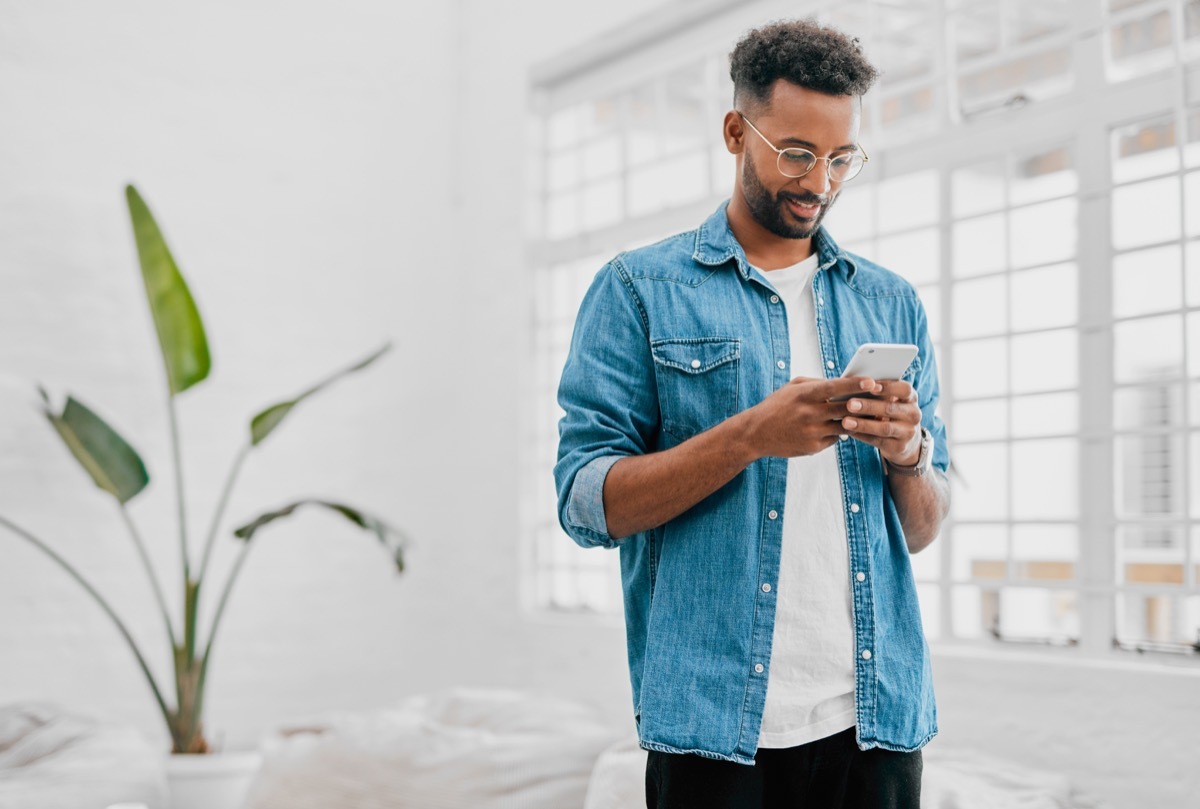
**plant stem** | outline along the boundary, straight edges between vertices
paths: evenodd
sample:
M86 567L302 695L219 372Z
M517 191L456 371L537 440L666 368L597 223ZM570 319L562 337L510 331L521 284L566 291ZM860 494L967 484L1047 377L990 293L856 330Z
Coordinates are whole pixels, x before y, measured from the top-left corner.
M176 735L171 713L145 660L131 634L112 608L93 586L71 565L44 542L29 532L0 516L0 524L28 541L51 558L82 586L113 622L131 649L153 693L174 742L177 746L179 741Z
M200 715L203 703L207 670L210 662L214 642L226 605L234 584L240 572L252 543L253 538L246 540L227 579L213 618L204 652L201 661L201 667L198 677L196 691L195 714L197 720Z
M216 534L228 502L231 491L243 464L252 446L248 444L242 447L235 459L228 476L208 533L198 575L196 579L198 586L202 584L215 540Z
M174 650L177 643L169 613L159 580L154 571L143 542L129 513L124 503L119 503L120 512L130 532L147 575L150 580L155 596L161 610L171 646Z
M175 475L183 574L184 612L184 645L186 653L186 661L189 665L194 658L196 612L195 607L194 588L190 574L190 563L188 543L183 476L177 414L174 395L168 395L168 411L173 453L173 460Z

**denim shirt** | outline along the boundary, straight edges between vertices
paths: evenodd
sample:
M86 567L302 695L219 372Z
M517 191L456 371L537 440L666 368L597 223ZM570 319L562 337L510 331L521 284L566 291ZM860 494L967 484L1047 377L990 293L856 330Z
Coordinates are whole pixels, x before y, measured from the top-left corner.
M790 380L789 335L785 308L763 275L749 265L727 222L725 203L698 229L616 257L599 271L582 302L557 396L564 411L555 476L560 524L581 547L619 548L635 719L642 748L752 764L757 749L771 657L781 546L787 458L762 457L688 511L656 528L619 539L609 535L602 501L606 472L622 457L666 450L756 404ZM860 749L916 750L937 733L931 670L906 542L877 449L856 440L842 440L827 451L836 451L847 532L856 656L854 660L857 739ZM837 377L862 342L916 343L920 351L904 376L917 390L923 425L935 436L934 466L944 472L948 464L944 424L935 413L940 391L924 309L910 283L870 261L840 250L823 227L813 236L820 263L812 281L817 335L827 378Z

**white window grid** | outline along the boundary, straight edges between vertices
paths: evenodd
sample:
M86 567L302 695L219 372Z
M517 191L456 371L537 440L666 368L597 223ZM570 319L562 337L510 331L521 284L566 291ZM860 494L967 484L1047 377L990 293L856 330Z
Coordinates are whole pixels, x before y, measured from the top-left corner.
M912 557L928 636L944 642L987 642L994 639L1081 646L1083 653L1106 654L1115 646L1142 651L1196 651L1200 623L1200 276L1200 178L1183 135L1169 145L1180 155L1175 167L1130 179L1113 151L1128 127L1159 119L1200 138L1189 117L1200 100L1200 74L1190 62L1200 55L1200 16L1194 3L1175 0L968 2L925 3L894 26L880 23L882 5L852 1L820 16L864 37L867 53L881 63L871 36L898 36L892 65L904 62L904 44L931 54L927 63L893 71L865 100L863 141L874 145L871 177L849 190L829 218L838 242L904 274L917 285L928 310L943 380L943 404L959 469L955 497L966 500L966 466L991 452L1003 461L1004 507L989 515L952 515L934 549ZM708 151L704 184L634 212L629 203L630 159L578 183L621 175L620 213L564 232L548 224L556 194L568 186L541 181L531 250L535 304L535 375L525 463L526 501L528 603L531 609L616 615L621 611L617 553L579 550L558 528L550 479L560 411L553 399L574 313L591 277L614 252L696 224L727 194L732 165L713 123L729 105L725 60L731 40L696 57L685 32L654 47L684 51L696 74L697 146ZM1108 233L1112 212L1140 182L1175 182L1178 229L1174 236L1126 248L1095 235ZM972 293L1003 290L1012 305L1039 274L1075 296L1070 317L1046 324L1010 313L1002 328L950 317ZM1122 379L1114 363L1126 325L1165 316L1176 320L1178 361L1163 386ZM1156 248L1179 252L1175 305L1151 314L1124 315L1129 261ZM967 274L958 263L973 226L995 229L999 220L1005 260ZM1046 213L1072 226L1079 238L1050 240L1066 251L1048 258L1021 254L1024 228L1047 223ZM990 353L1007 355L1003 385L990 392L954 391L972 364ZM1049 497L1024 476L1034 461L1035 479L1055 456L1076 470L1061 498ZM560 90L535 87L535 119L548 127L571 105ZM956 437L956 409L978 427L989 408L1000 415L1005 429ZM999 190L990 207L963 191L991 165ZM930 190L931 206L896 205L915 183ZM1047 425L1021 416L1022 408L1056 402ZM1064 374L1061 385L1028 359L1043 359L1057 344L1053 366ZM1120 493L1131 486L1141 494L1142 513L1122 510ZM1133 441L1143 475L1131 483L1127 458ZM975 80L1009 63L1016 80ZM624 77L626 91L649 85L644 71ZM628 111L619 83L607 96ZM548 173L554 145L536 158ZM943 42L932 42L917 29L939 31ZM1021 625L1031 607L1041 622ZM954 39L967 29L985 40ZM620 74L620 56L603 69Z

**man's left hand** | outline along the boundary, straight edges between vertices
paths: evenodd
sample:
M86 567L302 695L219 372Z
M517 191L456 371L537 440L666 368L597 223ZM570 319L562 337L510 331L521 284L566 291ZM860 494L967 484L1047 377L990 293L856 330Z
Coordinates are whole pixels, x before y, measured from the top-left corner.
M848 415L842 418L841 425L850 436L878 448L883 458L898 466L911 466L916 464L920 455L920 427L922 414L917 402L916 392L910 383L903 381L880 381L884 389L874 398L851 398L845 404Z

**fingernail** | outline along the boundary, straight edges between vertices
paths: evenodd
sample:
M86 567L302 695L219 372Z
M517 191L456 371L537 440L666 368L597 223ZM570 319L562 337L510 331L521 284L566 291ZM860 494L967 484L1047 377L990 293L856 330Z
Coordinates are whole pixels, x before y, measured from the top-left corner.
M848 404L848 410L855 412L861 410L863 404L858 400L851 399Z
M843 426L848 429L855 429L857 426L857 420L852 418L847 418L843 420Z

